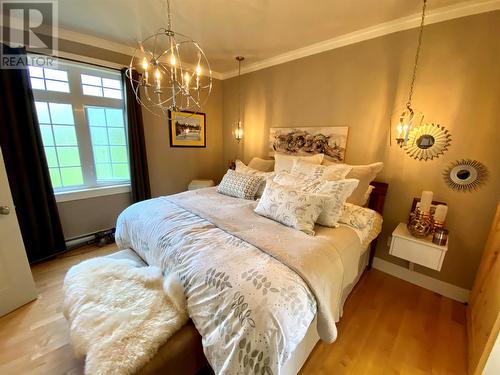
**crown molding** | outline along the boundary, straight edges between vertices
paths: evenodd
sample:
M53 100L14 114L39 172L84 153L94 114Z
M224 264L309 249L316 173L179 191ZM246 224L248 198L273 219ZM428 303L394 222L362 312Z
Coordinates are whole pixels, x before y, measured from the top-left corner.
M397 32L419 27L422 14L418 13L410 16L404 17L359 30L307 46L277 55L276 56L248 64L241 68L241 74L245 74L316 54L390 34ZM454 19L497 10L500 10L500 0L489 0L483 1L473 0L459 3L450 6L438 8L428 12L426 16L426 25L442 22ZM238 70L234 70L223 73L221 79L229 79L238 75Z

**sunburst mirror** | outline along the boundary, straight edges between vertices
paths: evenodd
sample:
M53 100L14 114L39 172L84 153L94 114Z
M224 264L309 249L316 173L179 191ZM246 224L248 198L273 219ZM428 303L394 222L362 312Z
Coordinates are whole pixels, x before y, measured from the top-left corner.
M468 191L477 190L486 180L488 176L488 170L483 164L475 160L464 159L453 162L443 173L443 176L446 183L453 190L466 192Z
M438 157L446 151L451 143L451 135L449 131L439 124L429 123L425 123L411 130L409 135L407 144L403 147L407 154L416 160L431 160Z

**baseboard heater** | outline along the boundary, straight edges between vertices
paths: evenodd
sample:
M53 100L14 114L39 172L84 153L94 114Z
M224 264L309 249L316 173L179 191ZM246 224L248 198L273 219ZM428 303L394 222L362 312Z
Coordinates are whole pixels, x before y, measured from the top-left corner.
M115 228L111 228L109 229L100 231L71 238L65 240L67 250L72 250L86 245L95 244L99 246L103 246L109 243L114 242Z

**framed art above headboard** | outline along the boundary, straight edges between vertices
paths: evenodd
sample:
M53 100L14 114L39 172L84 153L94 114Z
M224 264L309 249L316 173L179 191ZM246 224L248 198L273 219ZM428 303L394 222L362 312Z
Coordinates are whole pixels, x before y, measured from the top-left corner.
M270 128L269 147L269 156L273 156L275 152L298 155L308 155L320 153L324 154L326 159L333 161L340 162L344 161L347 141L348 127L306 127L284 128L274 127Z

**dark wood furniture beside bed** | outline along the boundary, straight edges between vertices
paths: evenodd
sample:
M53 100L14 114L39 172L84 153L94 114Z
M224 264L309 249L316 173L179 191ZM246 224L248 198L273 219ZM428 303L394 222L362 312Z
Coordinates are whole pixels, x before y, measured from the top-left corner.
M388 188L388 183L373 181L369 184L374 187L371 193L368 205L368 209L369 208L377 212L383 216L383 212L385 200L387 194ZM368 270L371 269L376 249L378 239L378 235L370 244L370 250L369 259L367 267Z

